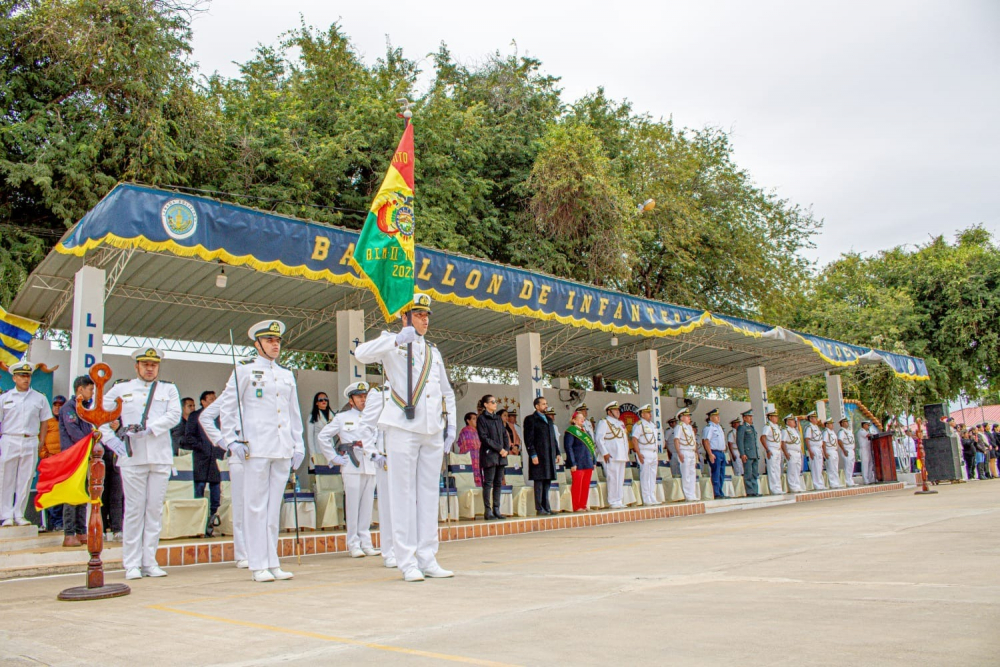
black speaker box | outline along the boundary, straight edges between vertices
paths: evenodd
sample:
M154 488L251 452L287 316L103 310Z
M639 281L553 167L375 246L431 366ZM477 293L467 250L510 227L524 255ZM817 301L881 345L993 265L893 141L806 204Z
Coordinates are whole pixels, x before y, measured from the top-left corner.
M927 467L929 481L962 480L960 449L958 437L930 437L923 441Z
M946 429L945 424L941 420L946 414L944 404L930 404L924 406L924 414L926 422L927 434L929 438L943 437L946 436Z

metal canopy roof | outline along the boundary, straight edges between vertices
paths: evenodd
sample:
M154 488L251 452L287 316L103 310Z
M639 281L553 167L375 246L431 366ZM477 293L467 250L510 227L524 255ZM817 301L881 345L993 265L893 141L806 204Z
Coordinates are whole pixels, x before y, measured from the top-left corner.
M215 226L215 235L236 231L245 242L247 225L232 223L236 214L260 219L252 224L289 225L288 232L268 239L279 245L307 224L308 230L357 238L355 233L195 197L130 185L118 187L66 235L34 271L10 308L17 315L41 321L46 328L71 329L74 274L85 264L107 270L105 332L125 336L228 343L230 327L241 343L250 324L272 316L286 322L285 349L336 355L336 312L364 308L367 339L386 326L377 302L367 289L357 287L356 273L338 282L266 266L260 260L210 248L211 239L201 239L189 249L180 240L165 237L168 207L180 200L197 213L194 225ZM889 363L898 374L920 380L927 374L922 360L851 346L742 320L706 314L652 335L623 326L582 321L567 322L565 317L444 293L442 283L417 279L417 287L436 296L429 339L438 344L448 364L517 369L515 335L529 331L540 333L544 371L557 376L602 374L615 379L637 379L636 352L657 349L662 383L745 388L748 367L765 366L770 384L776 384L858 363ZM489 269L498 265L419 247L417 259L432 253L450 263ZM509 268L544 284L548 282L622 299L632 297ZM220 267L222 257L229 284L221 290L214 283ZM124 196L155 196L155 200L144 209Z

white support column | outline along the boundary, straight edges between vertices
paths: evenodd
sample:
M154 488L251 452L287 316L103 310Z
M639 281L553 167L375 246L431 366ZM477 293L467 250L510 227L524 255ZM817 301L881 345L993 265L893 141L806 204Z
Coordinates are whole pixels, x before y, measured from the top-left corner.
M658 356L656 350L644 350L637 353L640 405L649 403L652 407L652 418L656 428L658 446L662 448L665 444L663 434L664 430L663 421L664 417L661 404L658 365Z
M826 381L828 397L829 414L836 424L843 418L845 414L844 403L842 392L842 384L841 375L826 373Z
M534 411L533 402L536 397L542 396L542 370L540 337L538 333L530 332L516 335L516 346L519 388L518 395L520 406L518 416L522 424L525 417L529 415ZM522 449L522 462L525 479L529 479L529 459L526 447Z
M337 329L337 371L338 385L336 398L331 397L331 408L344 404L343 391L352 383L366 380L364 364L358 362L354 355L354 349L364 341L365 334L364 317L364 310L348 310L336 312Z
M767 423L766 414L768 407L766 372L763 366L747 368L749 394L752 411L753 409L754 425L759 436L763 431L764 425ZM759 455L762 461L765 457L758 439Z
M105 296L105 270L85 265L75 274L71 347L70 356L70 385L66 395L72 395L72 382L77 377L88 373L91 367L103 361L104 308Z

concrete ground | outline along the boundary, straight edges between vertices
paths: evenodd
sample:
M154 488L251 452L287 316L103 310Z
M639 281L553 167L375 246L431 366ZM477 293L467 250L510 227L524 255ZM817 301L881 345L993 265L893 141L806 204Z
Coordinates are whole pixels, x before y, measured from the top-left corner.
M353 560L343 555L321 555L283 562L297 577L292 581L256 585L229 564L170 568L168 579L137 581L129 597L89 603L63 603L54 598L62 588L83 584L82 574L0 582L0 665L255 665L348 662L359 665L459 663L490 664L853 665L1000 665L1000 480L940 487L938 496L914 496L912 490L748 511L448 543L439 554L442 564L457 571L455 579L406 584L377 557ZM120 571L107 579L123 581Z

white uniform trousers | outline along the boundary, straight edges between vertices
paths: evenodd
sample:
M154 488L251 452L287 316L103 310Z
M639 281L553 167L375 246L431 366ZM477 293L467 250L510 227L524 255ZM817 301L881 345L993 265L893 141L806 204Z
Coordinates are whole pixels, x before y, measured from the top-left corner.
M802 456L801 452L795 449L790 449L787 464L787 480L789 491L798 493L806 491L801 478L802 464Z
M277 547L280 513L284 490L288 480L291 468L291 458L274 459L252 457L243 462L244 472L243 492L244 504L244 524L243 529L249 569L255 571L278 568L280 564L277 553Z
M234 457L229 457L229 466L232 522L233 526L234 555L235 561L248 560L244 533L245 507L243 492L244 486L244 470L243 463Z
M826 487L823 476L823 446L814 447L809 445L810 467L814 490L825 490Z
M392 538L399 571L403 573L413 568L424 569L435 565L438 545L439 484L443 453L443 439L440 433L431 435L419 434L387 426L385 436L387 450L389 495L393 513L392 526Z
M658 503L656 489L656 482L658 470L657 450L656 447L647 448L639 447L644 460L640 465L640 486L643 505L653 505Z
M376 487L378 492L379 512L380 549L384 561L395 557L392 535L392 507L388 477L388 471L382 466L376 465Z
M372 517L376 479L375 475L365 474L342 474L345 491L345 499L346 543L349 551L363 548L368 549L372 548L370 529Z
M168 464L145 464L120 467L124 496L124 506L122 562L125 570L141 567L152 567L157 565L156 555L162 524L162 514L164 501L172 467Z
M860 447L862 475L864 484L873 484L876 480L874 462L870 443L862 442Z
M0 498L0 521L5 521L9 519L23 519L30 491L30 487L35 471L37 454L33 452L25 455L7 455L8 441L12 440L17 437L19 442L25 439L21 436L9 436L5 438L0 446L4 448L3 456L0 460L0 489L2 489L2 498ZM37 447L37 438L32 438L32 444Z
M828 457L826 461L826 470L828 477L828 481L830 489L837 489L841 488L839 477L839 456L837 447L825 447L825 452Z
M772 455L766 461L769 491L771 495L781 495L784 493L782 483L782 473L783 453L780 444L776 444L769 442L766 445L768 452Z
M698 487L696 475L696 468L698 459L696 449L693 447L680 446L680 450L684 457L684 461L679 463L682 482L682 490L686 501L698 501Z
M850 449L846 455L842 455L841 460L845 474L846 487L851 487L855 486L854 479L853 481L856 456L854 450Z
M624 508L623 499L624 476L627 462L622 461L611 460L603 463L607 488L607 497L608 503L611 508Z

